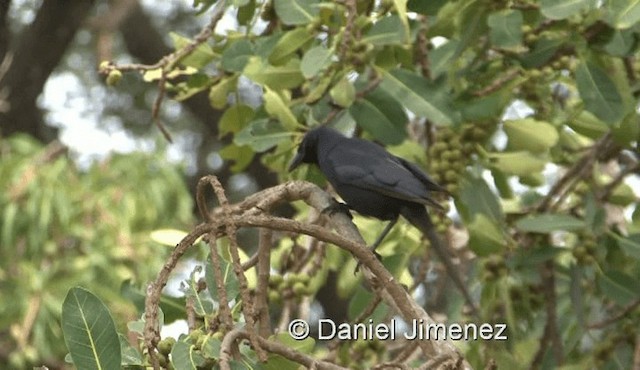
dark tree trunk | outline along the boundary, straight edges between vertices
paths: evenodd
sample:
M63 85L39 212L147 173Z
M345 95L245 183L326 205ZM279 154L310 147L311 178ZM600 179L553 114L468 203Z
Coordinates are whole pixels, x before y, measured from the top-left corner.
M44 126L41 112L37 107L36 101L43 89L45 83L55 68L59 64L72 40L93 6L94 0L48 0L43 2L32 24L27 27L8 50L12 55L13 60L5 76L0 82L0 90L8 94L6 100L8 111L0 113L0 131L4 137L17 132L27 133L47 143L53 138L46 134L49 130ZM0 42L8 42L7 32L1 32ZM0 12L6 11L5 5L3 1ZM4 23L5 31L8 27Z

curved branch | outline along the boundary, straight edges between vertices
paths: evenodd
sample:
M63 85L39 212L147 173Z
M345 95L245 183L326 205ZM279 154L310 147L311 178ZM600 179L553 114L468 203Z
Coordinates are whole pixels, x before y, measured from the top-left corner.
M337 212L327 216L328 225L335 231L317 225L302 223L297 221L265 214L265 211L280 203L301 200L317 210L321 211L335 204L335 200L328 194L314 184L301 181L291 181L259 192L234 205L203 212L209 215L209 221L197 226L176 248L169 261L152 286L156 291L150 293L146 310L147 326L145 340L150 353L155 352L154 330L153 326L157 324L157 307L160 296L160 291L166 282L167 275L166 270L175 267L175 261L198 236L208 232L215 232L219 238L226 235L229 223L233 223L237 227L254 227L306 234L319 240L333 244L349 252L361 262L364 276L368 283L376 289L385 303L396 310L406 321L419 320L427 324L436 324L435 320L416 303L407 292L384 267L365 243L351 219L345 214ZM421 340L418 344L426 359L447 358L446 362L456 368L472 368L464 360L453 344L449 341ZM205 178L200 181L209 182L210 178ZM263 338L258 336L261 346ZM313 366L319 366L316 361Z

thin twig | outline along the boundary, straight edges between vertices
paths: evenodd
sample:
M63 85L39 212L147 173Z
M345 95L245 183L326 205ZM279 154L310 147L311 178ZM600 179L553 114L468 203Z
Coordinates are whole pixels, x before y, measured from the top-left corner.
M271 264L270 263L272 244L271 240L273 233L270 229L262 228L260 232L258 248L257 282L255 296L255 302L254 309L259 321L259 334L263 337L268 337L271 331L268 301L268 288Z
M224 282L224 275L221 268L222 264L221 258L217 249L217 238L215 233L209 233L208 242L210 249L210 254L211 264L215 279L219 310L219 319L221 326L222 333L229 331L233 328L233 321L231 311L229 307L229 300ZM213 289L215 287L209 287L209 289Z
M246 324L250 328L249 335L250 340L259 358L263 362L267 360L267 354L260 346L255 329L256 325L254 318L253 306L251 297L248 288L248 283L241 264L238 249L239 249L236 237L237 231L237 226L233 217L229 209L229 203L222 186L216 177L209 177L214 190L223 211L226 233L230 243L230 251L234 271L238 279L240 287L240 292L242 299L242 309Z
M270 352L277 354L289 360L300 364L308 368L314 368L324 370L347 370L346 368L327 362L316 359L312 357L283 344L260 337L257 338L261 346ZM230 369L228 357L225 355L223 359L223 354L226 353L226 349L231 347L232 343L240 339L248 339L251 334L241 329L236 329L228 334L224 339L221 347L220 366L222 370Z
M166 284L171 273L175 268L179 260L184 254L195 242L200 237L218 228L217 224L212 222L207 224L201 224L197 226L186 236L177 245L160 271L155 281L151 283L147 286L145 302L145 312L144 341L153 366L154 370L159 369L157 355L157 345L160 340L160 331L158 319L158 309L162 291Z
M506 72L499 77L490 84L482 89L471 93L473 96L480 97L488 95L500 89L509 82L516 78L520 72L518 69L513 69Z
M339 59L345 61L347 56L353 45L355 43L356 35L354 35L354 29L356 31L355 22L357 15L357 7L356 0L344 0L343 3L345 5L347 17L343 33L342 34L342 41L340 45L339 54Z
M590 150L585 153L562 177L562 178L555 183L547 194L536 208L535 211L540 212L545 212L557 208L564 198L575 185L578 181L589 174L599 155L603 153L606 147L610 145L611 139L611 133L607 133L592 146Z
M555 287L555 269L553 261L547 261L541 268L542 285L545 298L545 305L547 317L543 334L537 351L535 354L531 364L531 369L537 369L540 365L548 348L550 345L555 358L556 364L561 365L563 356L562 343L557 326L557 307Z
M163 57L157 62L153 64L139 64L135 63L129 64L116 64L112 62L101 63L99 70L99 74L108 75L114 71L118 71L122 72L129 71L135 71L142 72L156 70L160 69L160 77L158 80L158 94L152 106L152 119L167 141L172 142L170 134L159 119L159 112L165 95L167 76L183 59L192 53L202 44L210 38L223 15L226 7L226 0L219 0L213 8L211 17L209 22L190 43L170 54Z
M599 200L607 200L612 193L624 180L629 174L633 173L639 169L640 169L640 162L635 162L633 165L627 166L624 170L620 171L614 179L609 183L599 192L597 196Z
M419 20L420 24L416 38L417 50L416 54L421 70L422 74L425 78L430 79L431 77L431 72L429 62L428 53L429 45L430 41L427 35L428 31L428 18L425 16L420 16Z
M625 317L630 313L634 311L636 308L640 306L640 299L637 299L626 306L618 313L611 317L599 322L594 323L587 325L587 329L601 329L607 326L616 322Z

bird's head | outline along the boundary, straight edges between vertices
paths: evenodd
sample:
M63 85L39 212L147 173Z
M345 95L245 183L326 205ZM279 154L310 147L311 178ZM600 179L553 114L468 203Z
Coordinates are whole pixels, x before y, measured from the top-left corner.
M318 144L320 137L323 133L326 128L321 127L309 131L305 135L303 139L298 148L298 150L289 167L288 170L291 171L298 167L302 163L306 163L317 164L318 162L317 156L318 150Z

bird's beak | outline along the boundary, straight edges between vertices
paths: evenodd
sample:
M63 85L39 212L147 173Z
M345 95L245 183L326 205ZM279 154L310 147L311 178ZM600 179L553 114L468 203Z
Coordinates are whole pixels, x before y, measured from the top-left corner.
M298 151L298 152L294 158L293 159L288 168L288 171L291 172L301 164L304 156L304 152L302 151Z

